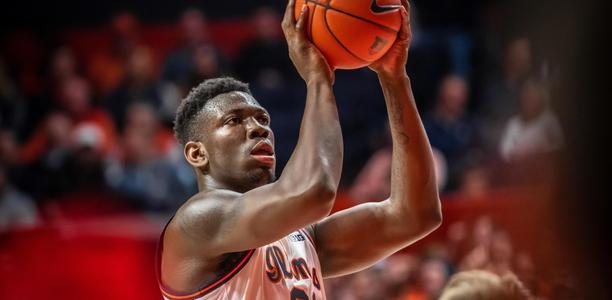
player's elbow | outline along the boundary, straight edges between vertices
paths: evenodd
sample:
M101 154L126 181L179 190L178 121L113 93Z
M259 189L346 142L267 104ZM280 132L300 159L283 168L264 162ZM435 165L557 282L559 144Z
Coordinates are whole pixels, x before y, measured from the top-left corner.
M308 207L308 210L312 211L314 216L318 219L326 217L331 211L333 207L337 191L337 185L327 176L323 176L314 180L307 190L304 196L305 203Z
M333 206L337 191L337 187L331 179L323 173L319 173L319 175L314 175L309 178L297 181L287 181L283 183L284 188L287 193L287 199L293 199L297 205L296 207L302 212L303 216L307 216L313 222L329 215Z
M443 217L440 209L438 209L433 212L432 212L428 218L428 220L425 225L427 232L431 232L435 230L442 225Z
M311 189L309 198L311 198L313 202L317 203L319 207L321 207L324 216L328 215L332 208L336 197L337 192L337 188L335 184L328 179L324 178L316 183Z
M421 233L425 235L430 233L437 229L442 223L443 218L440 207L436 206L435 208L429 209L423 212L420 217L421 222L420 223L420 229Z

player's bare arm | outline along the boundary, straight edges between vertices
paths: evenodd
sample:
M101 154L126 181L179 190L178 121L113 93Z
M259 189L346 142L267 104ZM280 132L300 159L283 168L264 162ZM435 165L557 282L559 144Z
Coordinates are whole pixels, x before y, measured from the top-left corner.
M317 243L317 249L322 266L323 277L333 277L358 271L365 268L420 239L438 227L441 221L440 203L435 182L433 162L430 146L415 105L408 76L405 70L411 38L408 9L408 3L403 0L404 9L402 11L403 24L397 40L388 53L376 62L370 65L371 69L377 73L382 87L388 113L393 145L390 198L382 202L362 204L335 214L317 223L313 228Z
M205 180L199 183L202 191L186 202L177 213L166 229L162 266L162 282L178 290L192 290L213 277L226 254L256 248L278 240L290 233L324 218L332 208L340 178L343 155L342 140L335 99L332 90L333 72L317 49L307 40L304 26L307 8L296 22L293 15L294 4L293 0L289 4L282 24L284 33L289 46L289 54L298 72L307 84L307 98L298 143L283 172L275 182L242 191L229 187L209 176L204 176ZM255 135L255 140L273 144L273 138L265 113L255 109L252 113L247 111L236 117L229 116L231 126L243 126L247 135ZM206 175L210 162L206 149L198 142L190 142L185 145L184 153L188 162ZM209 129L211 135L229 130L223 116L219 116L219 122Z

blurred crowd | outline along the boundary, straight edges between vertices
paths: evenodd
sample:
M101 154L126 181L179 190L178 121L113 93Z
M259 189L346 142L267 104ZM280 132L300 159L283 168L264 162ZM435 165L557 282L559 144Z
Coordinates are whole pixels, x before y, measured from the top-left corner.
M114 15L98 29L110 37L104 46L80 54L73 40L58 37L39 41L34 34L20 33L2 37L0 52L0 231L37 226L66 213L56 208L69 201L91 202L102 198L123 210L169 214L198 189L192 171L185 161L171 129L175 111L180 101L192 87L206 79L227 75L249 83L254 96L270 112L275 133L279 172L287 161L296 142L305 96L305 86L292 67L280 28L280 7L259 7L240 20L209 20L197 7L184 10L170 26L176 34L175 44L149 44L143 37L143 29L156 26L141 23L135 14L123 11ZM439 190L446 195L457 193L476 199L484 197L491 188L542 179L540 164L564 146L563 130L554 108L556 68L536 48L532 39L518 32L502 35L495 31L499 8L475 9L486 23L480 27L457 20L449 26L442 26L444 16L428 16L427 3L417 2L412 11L414 36L408 66L418 107L433 149ZM533 265L528 255L514 251L508 235L485 217L472 224L454 223L445 242L431 247L423 255L403 254L394 256L361 273L326 282L330 299L436 299L451 274L459 270L486 269L498 274L513 271L531 290L542 290L533 276ZM335 85L346 150L342 187L355 203L384 200L389 194L391 146L383 98L375 74L365 69L338 72ZM246 32L234 32L244 38L233 52L220 45L233 37L213 32L213 23L219 29L233 22ZM528 170L532 176L522 176Z
M398 253L363 271L347 276L329 279L325 281L328 299L365 300L369 299L413 300L439 299L450 278L460 272L478 270L501 276L515 274L520 287L531 296L538 296L538 299L566 299L561 296L565 291L558 286L551 288L550 283L543 280L538 276L537 269L530 256L515 247L506 231L495 223L487 216L481 216L473 222L458 222L449 226L444 240L427 246L422 253ZM460 297L449 299L528 299L526 298L504 298L486 297L484 293L475 298Z

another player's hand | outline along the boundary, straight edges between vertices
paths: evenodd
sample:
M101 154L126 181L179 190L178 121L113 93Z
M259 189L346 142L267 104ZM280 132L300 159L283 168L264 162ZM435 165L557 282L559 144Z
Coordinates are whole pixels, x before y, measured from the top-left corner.
M289 56L301 77L308 83L318 80L325 80L331 84L334 80L334 72L330 67L321 53L308 39L306 29L306 22L308 15L308 6L304 5L300 15L296 23L294 16L294 12L295 0L290 0L286 9L282 24L283 31L288 44L289 52Z
M407 0L401 0L402 4L401 12L402 24L396 40L387 53L381 58L369 65L369 68L374 71L380 76L404 76L406 71L405 68L408 56L408 50L411 43L412 33L411 33L409 13L410 7Z

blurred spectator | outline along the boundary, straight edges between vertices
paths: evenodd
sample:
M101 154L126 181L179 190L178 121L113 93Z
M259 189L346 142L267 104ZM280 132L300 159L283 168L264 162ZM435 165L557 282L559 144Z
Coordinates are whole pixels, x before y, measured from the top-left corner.
M503 277L484 271L468 271L455 274L450 280L439 299L442 300L527 300L532 299L530 294L519 280L511 274L504 275Z
M4 129L0 129L0 164L4 164L5 166L10 167L16 165L20 163L19 158L19 146L12 132Z
M432 244L419 255L413 254L409 248L406 253L398 253L361 272L343 277L326 279L327 296L331 299L391 299L395 300L414 299L432 300L437 299L480 299L478 298L442 298L447 296L445 286L454 285L448 283L449 277L458 270L462 270L461 274L470 274L469 270L479 270L478 272L490 272L491 276L515 279L513 274L517 274L521 281L525 282L532 292L541 292L542 278L535 277L535 266L527 253L514 254L514 247L507 232L494 222L491 217L483 215L471 222L460 221L447 228L447 241L442 244ZM522 283L521 288L526 292Z
M72 77L80 75L79 72L79 66L74 52L67 46L62 46L57 48L52 55L49 68L49 74L48 74L52 84L57 85L57 83L61 82Z
M387 258L381 262L384 272L381 272L381 277L379 280L385 282L385 294L387 298L396 299L406 292L406 289L414 285L418 275L420 260L418 256L402 253L398 253Z
M490 217L486 216L481 216L473 223L472 234L468 241L470 249L456 262L460 270L468 270L480 268L487 264L489 257L489 251L494 232L494 225Z
M458 176L462 169L470 149L474 147L477 141L475 128L471 119L467 114L466 109L468 98L468 88L466 83L461 77L450 75L443 79L439 87L438 100L434 110L430 112L423 117L423 123L427 132L429 140L432 146L440 150L443 154L448 164L449 177L451 184L455 184Z
M104 178L104 146L105 139L103 130L95 124L91 123L81 123L73 128L70 136L71 144L70 152L62 167L64 173L70 180L64 184L67 184L64 193L96 193L105 192L107 187Z
M288 50L280 29L281 18L277 11L269 7L259 7L251 17L251 22L254 33L254 39L243 45L239 56L236 62L236 70L240 78L255 85L262 85L270 88L281 85L285 79L294 74L292 65L287 54Z
M222 68L220 59L218 52L211 45L202 45L195 47L193 54L193 68L190 73L187 83L187 87L193 87L198 85L202 82L207 79L218 77L224 74L226 72Z
M387 147L381 149L374 153L360 172L354 182L350 192L352 197L357 203L361 203L371 201L380 201L386 199L390 194L390 178L392 155L391 147ZM436 183L439 190L443 189L446 183L446 161L441 152L432 147L432 152L434 163L434 170L436 177Z
M225 62L220 53L210 40L207 24L204 16L201 11L195 8L191 8L184 11L181 16L179 22L182 40L180 46L167 57L162 70L162 80L174 83L186 89L186 91L191 88L189 80L193 74L198 72L194 70L195 64L196 51L200 47L205 46L209 47L214 53L221 65Z
M33 201L26 195L22 193L10 184L5 168L0 162L0 233L8 231L13 229L28 228L38 225L40 221L38 215L37 209Z
M386 147L375 152L358 175L351 188L351 197L358 203L377 201L381 201L390 196L390 179L391 171L392 151L391 147Z
M72 77L61 82L58 91L58 104L61 110L50 115L34 133L21 149L21 158L24 163L29 163L34 161L41 157L44 153L48 153L55 146L62 148L67 147L70 143L69 139L72 129L80 124L89 123L98 127L102 133L102 151L107 154L114 145L115 131L112 120L106 112L98 108L92 107L91 93L89 85L83 78L77 77Z
M106 49L99 49L97 53L92 54L88 66L88 77L91 78L95 91L100 95L104 96L115 89L120 83L124 75L124 61L133 50L140 45L140 40L139 23L135 16L127 11L116 13L112 18L108 26L112 36L110 48Z
M46 120L37 130L27 143L20 151L20 159L19 163L25 167L24 176L20 176L19 181L21 187L37 199L43 201L50 197L55 197L63 194L69 191L73 186L71 182L75 179L68 174L66 167L71 158L72 152L72 131L75 125L67 114L59 111L49 114Z
M486 217L482 217L475 221L472 240L473 244L472 249L468 252L459 264L460 270L474 270L479 269L488 271L497 274L501 276L514 271L516 259L514 253L513 245L507 232L501 229L495 227L490 218ZM523 260L528 259L528 257L522 257ZM524 264L523 267L528 268ZM526 263L524 260L522 263ZM523 270L526 272L529 270Z
M20 129L24 124L27 107L22 96L14 83L10 78L2 57L0 57L0 129L7 128L16 131Z
M185 82L178 84L162 80L159 84L160 97L162 102L159 111L160 116L163 122L171 129L178 106L188 90L198 85L205 80L208 79L222 76L226 71L222 65L221 59L217 50L209 44L202 44L194 47L192 60L190 69Z
M140 46L135 48L127 54L124 67L125 74L118 88L113 91L103 103L112 116L116 126L120 130L124 129L127 109L131 104L139 102L146 103L158 111L162 104L162 99L165 94L163 90L165 86L157 81L153 53L149 48Z
M513 270L514 256L514 252L513 247L508 234L504 231L499 229L495 231L491 241L490 248L490 258L488 264L484 268L484 269L496 274L503 275L508 273Z
M548 93L542 83L534 80L525 81L525 83L521 89L519 100L519 114L511 118L506 125L499 147L501 156L508 161L519 161L534 155L548 153L558 149L563 145L563 136L560 124L556 116L550 109L548 105Z
M430 258L423 261L419 269L418 282L415 288L409 289L408 292L397 299L402 300L429 300L438 299L439 296L449 276L449 272L447 264L445 261L439 258Z
M392 148L390 137L389 127L386 126L385 138L386 142L384 146L373 154L359 173L354 181L350 191L352 199L359 203L374 201L381 201L389 197L391 184L390 180L391 176ZM435 148L432 148L432 153L434 164L434 170L436 178L436 183L439 190L443 190L447 177L447 169L446 160L441 152Z
M177 147L179 146L171 130L162 126L161 125L153 108L149 105L145 103L134 103L127 109L126 116L127 127L132 128L141 132L145 132L153 136L154 140L153 146L157 154L161 156L166 156Z
M502 70L493 73L490 82L485 83L484 93L479 112L483 122L480 128L485 143L490 149L495 149L501 136L504 122L510 117L513 112L517 111L519 94L522 84L528 77L532 70L532 62L531 43L526 37L519 37L510 41L505 51Z
M484 165L478 164L468 164L463 170L460 176L458 189L457 191L461 194L467 199L478 200L485 199L487 195L491 188L491 180L488 169Z
M27 99L27 111L26 122L28 125L20 131L16 132L17 138L21 141L32 135L36 129L35 125L40 124L54 108L58 107L57 99L61 93L61 89L64 81L76 77L80 77L82 74L79 62L73 50L68 45L61 45L53 50L49 57L44 76L44 89L41 94Z
M352 276L351 288L346 290L344 295L339 298L344 299L376 300L384 297L386 285L386 283L377 279L382 275L382 270L376 267L373 267L366 271L357 273Z
M182 98L188 93L191 88L206 79L218 77L227 73L227 64L226 59L218 49L211 41L206 19L201 11L196 8L189 8L183 12L178 22L181 32L181 41L177 48L165 58L160 77L161 106L159 112L163 122L170 127L174 119L176 110Z
M129 118L121 138L122 150L121 156L112 158L106 172L106 180L112 188L134 200L137 206L144 210L165 211L173 211L186 199L195 193L195 182L181 174L185 171L181 165L173 163L170 157L163 156L163 152L168 150L168 137L160 132L152 111L141 104L137 104L131 107L128 114Z
M467 223L464 221L458 221L451 224L447 227L446 234L446 249L449 260L453 265L453 266L457 266L459 262L463 256L468 250L469 244L468 246L469 231Z

